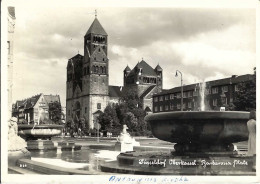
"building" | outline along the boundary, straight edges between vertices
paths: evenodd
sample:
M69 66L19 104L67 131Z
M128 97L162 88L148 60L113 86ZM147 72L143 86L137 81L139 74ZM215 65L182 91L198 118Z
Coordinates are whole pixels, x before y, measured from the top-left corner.
M50 109L54 103L58 104L56 105L61 107L60 99L59 95L45 95L41 93L42 94L39 94L23 100L18 100L14 105L13 103L12 114L13 116L18 118L18 123L23 123L38 122L40 118L42 120L46 120L53 119L52 111Z
M8 14L7 18L8 22L8 32L7 45L7 49L8 61L7 65L8 79L7 83L8 87L8 118L11 118L12 110L12 94L13 76L13 53L14 39L15 21L16 20L15 13L15 8L13 7L8 7Z
M205 105L205 110L220 110L221 107L226 107L230 105L233 101L235 93L239 88L239 84L247 82L254 79L254 75L249 74L245 75L238 76L234 75L232 77L211 81L205 82L204 84L200 83L188 85L183 86L183 111L197 111L202 109L202 105ZM181 87L176 87L168 90L164 90L160 93L154 94L153 97L153 113L161 112L176 111L181 111ZM202 99L202 94L206 95ZM204 103L202 104L201 103L204 98Z
M66 98L66 121L73 121L76 119L84 118L88 123L90 128L93 128L95 123L97 122L97 118L101 112L105 109L108 104L115 103L119 103L120 98L125 90L133 89L137 90L139 95L143 102L143 108L148 111L152 111L152 95L156 92L160 92L162 88L162 69L159 65L154 69L143 60L136 65L132 70L127 66L123 72L124 76L124 86L109 86L109 62L107 50L108 50L108 35L96 17L84 36L84 56L78 54L68 60L67 67Z
M163 71L159 64L154 68L153 68L142 59L142 61L137 63L137 64L132 70L127 66L124 71L124 90L128 90L131 89L137 91L138 95L142 101L142 105L144 109L148 112L152 112L152 96L153 94L161 92L163 87L162 83L163 77Z

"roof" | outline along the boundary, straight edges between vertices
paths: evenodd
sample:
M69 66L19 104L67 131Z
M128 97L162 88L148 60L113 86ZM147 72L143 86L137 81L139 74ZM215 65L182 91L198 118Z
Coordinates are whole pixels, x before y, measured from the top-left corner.
M144 98L148 93L149 95L149 91L150 93L155 87L155 85L151 85L153 86L149 86L141 95L140 98Z
M11 15L14 19L15 17L15 7L10 7L12 6L8 7L8 11L9 15Z
M20 107L18 106L23 106L24 104L24 108L27 109L34 107L34 106L37 102L42 94L38 94L38 95L33 96L24 100L17 101L18 108L17 106L18 109Z
M129 75L133 74L135 73L135 69L138 68L142 68L142 74L145 75L150 75L157 76L156 73L152 67L143 60L142 61L137 63L137 64L131 71Z
M60 102L60 98L59 95L44 95L44 97L48 104L54 102Z
M26 100L18 100L16 103L18 107L24 105L24 104Z
M205 82L209 85L212 86L224 85L229 84L234 84L242 82L248 81L253 79L253 75L251 74L245 74L247 75L242 75L238 76L234 75L231 77L217 80Z
M69 60L73 60L78 58L82 58L84 57L80 54L76 54L76 55L69 59Z
M159 71L163 70L162 69L159 64L158 64L155 69L155 70Z
M251 74L245 74L247 75L235 76L235 75L231 77L217 80L211 81L207 81L206 84L208 86L220 86L225 85L236 84L241 82L245 82L253 79L253 75ZM156 96L173 93L180 92L181 90L181 86L180 86L166 90L164 90L160 93L154 94L154 96ZM198 84L200 83L194 83L196 84L184 85L183 87L183 91L188 91L193 90L200 85Z
M109 86L109 97L121 97L122 95L122 93L123 87L119 86Z
M94 34L107 35L106 31L104 29L96 17L93 22L89 28L86 34L86 35L92 33Z
M131 71L131 70L128 65L127 65L125 69L123 70L126 71Z
M154 94L154 96L156 96L160 95L173 93L180 92L181 90L181 86L173 88L166 90L164 90L160 93ZM198 86L199 83L197 83L195 84L187 85L183 86L183 91L185 91L194 90L196 86Z

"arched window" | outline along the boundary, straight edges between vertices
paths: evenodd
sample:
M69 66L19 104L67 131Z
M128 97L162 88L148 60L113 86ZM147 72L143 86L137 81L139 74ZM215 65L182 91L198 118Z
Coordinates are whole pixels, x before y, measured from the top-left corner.
M103 68L103 73L106 74L106 67Z
M92 66L92 70L94 74L96 71L96 70L95 66Z
M104 67L100 66L100 73L103 74L103 68Z
M96 66L96 73L99 73L99 68L100 67Z

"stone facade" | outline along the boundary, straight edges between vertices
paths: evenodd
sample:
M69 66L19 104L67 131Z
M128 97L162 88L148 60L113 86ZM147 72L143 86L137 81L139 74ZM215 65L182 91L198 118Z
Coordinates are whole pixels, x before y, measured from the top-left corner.
M13 7L8 7L8 14L7 18L8 22L8 30L7 47L8 63L7 67L8 77L8 84L7 82L8 88L8 118L11 118L12 110L12 94L13 76L13 55L14 39L15 21L15 8Z
M152 94L162 91L162 69L159 65L153 69L153 68L144 61L139 62L132 70L127 66L123 72L124 76L124 86L109 86L109 60L107 54L108 42L108 35L96 17L84 37L84 56L78 54L68 60L67 69L67 80L66 84L67 88L66 99L66 121L72 121L84 118L88 123L90 128L94 128L94 124L97 122L97 118L99 115L105 108L109 104L113 104L120 103L120 98L125 90L133 89L137 91L139 96L143 101L143 108L150 110L152 109Z

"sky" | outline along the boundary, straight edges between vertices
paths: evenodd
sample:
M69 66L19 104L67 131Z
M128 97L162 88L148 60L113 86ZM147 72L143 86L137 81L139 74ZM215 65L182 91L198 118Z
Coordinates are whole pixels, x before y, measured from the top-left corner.
M131 69L143 58L153 69L159 63L163 70L163 88L167 89L180 86L180 77L175 77L175 70L182 71L184 84L189 84L228 77L232 75L240 75L253 73L253 69L256 65L256 29L255 10L244 8L197 8L175 7L117 7L81 6L65 6L61 4L57 6L37 6L37 2L32 5L21 4L14 4L16 13L16 19L14 43L14 69L13 102L41 93L48 94L60 94L62 106L66 106L66 68L68 59L79 53L83 55L83 38L95 17L93 10L97 9L97 17L108 35L109 81L110 85L123 86L123 70L128 65Z

